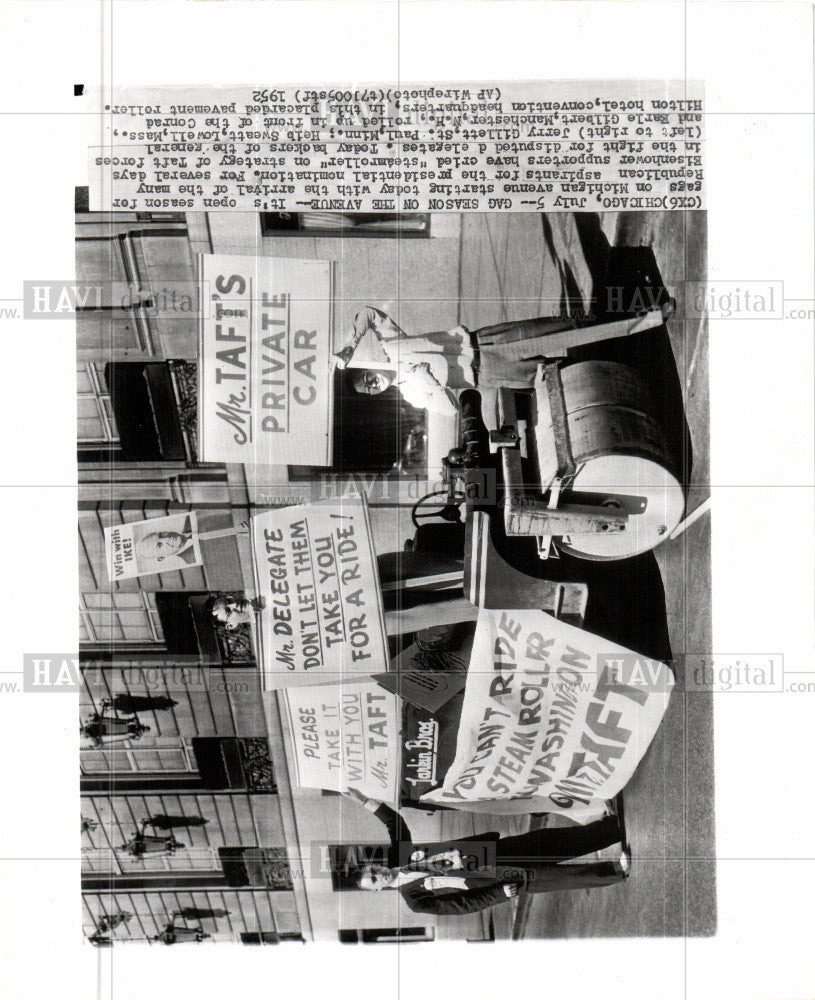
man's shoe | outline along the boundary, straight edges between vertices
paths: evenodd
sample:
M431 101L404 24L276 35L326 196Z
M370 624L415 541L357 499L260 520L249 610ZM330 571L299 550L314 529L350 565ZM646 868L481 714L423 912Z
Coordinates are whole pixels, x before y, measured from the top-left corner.
M621 872L626 879L630 874L632 859L630 848L628 844L623 844L618 862Z
M670 296L661 306L662 314L665 321L674 315L676 311L676 299Z
M613 799L606 801L606 812L608 816L615 817L620 828L624 833L625 827L624 805L623 792L619 792Z

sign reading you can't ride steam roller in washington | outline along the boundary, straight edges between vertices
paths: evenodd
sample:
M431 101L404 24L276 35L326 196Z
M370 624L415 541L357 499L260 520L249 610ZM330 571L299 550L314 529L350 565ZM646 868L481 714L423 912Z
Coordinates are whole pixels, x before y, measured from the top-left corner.
M332 321L333 266L332 262L215 254L200 256L199 272L201 303L199 358L199 422L200 454L203 461L274 465L291 464L329 465L331 460L331 392L330 364Z
M480 611L478 618L457 737L456 755L440 787L423 795L421 800L456 808L472 808L480 802L486 812L507 802L519 803L527 811L555 811L580 819L617 794L629 780L656 733L666 709L674 683L670 668L537 610Z

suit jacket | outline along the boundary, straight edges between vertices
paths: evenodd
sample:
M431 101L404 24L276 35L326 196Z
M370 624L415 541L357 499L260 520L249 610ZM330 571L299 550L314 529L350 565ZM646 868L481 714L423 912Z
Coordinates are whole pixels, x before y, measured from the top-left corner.
M523 867L502 863L496 848L501 834L493 832L477 835L462 841L448 841L416 846L406 823L399 813L383 804L374 813L387 827L391 842L388 854L388 866L401 868L411 865L411 854L422 852L425 859L452 849L459 850L465 862L465 871L455 870L437 873L464 877L465 888L445 887L437 889L425 889L423 877L399 887L399 893L413 912L443 915L457 915L476 912L507 901L504 885L514 884L521 890L534 893L606 886L625 878L620 868L611 862L585 863L574 864L548 861L526 861ZM412 863L422 865L423 861Z
M419 879L400 887L399 891L409 908L415 912L441 914L463 914L478 911L507 900L503 886L509 879L503 877L493 864L481 864L478 868L464 874L467 889L447 888L429 890L424 888L424 879ZM500 837L499 833L491 832L474 836L463 841L436 842L417 846L404 819L398 812L383 804L374 813L386 826L391 842L388 854L389 867L405 867L411 863L411 855L420 850L428 858L452 849L458 849L463 857L471 856L477 863L486 857L494 860L494 852L489 849ZM455 870L445 873L458 876L460 871ZM446 874L440 869L438 874Z
M566 863L546 864L529 868L520 873L520 877L514 878L512 870L499 868L492 872L484 870L465 877L466 889L445 888L434 890L425 889L422 878L399 888L400 892L410 909L416 912L446 915L471 913L504 902L508 899L504 891L504 884L514 883L523 891L534 893L571 890L606 886L625 879L621 869L612 862L605 862L574 864Z
M185 536L184 547L173 555L188 565L192 564L196 562L196 557L194 541L192 535L192 530L191 521L188 517L185 521L181 534Z
M476 835L461 841L449 841L428 843L417 846L407 825L400 813L385 804L381 804L373 814L386 826L389 835L388 866L393 867L403 867L411 862L411 855L420 850L427 857L453 849L459 849L463 855L468 853L468 848L472 848L472 853L479 857L494 856L494 852L485 851L486 846L499 840L501 834L492 832Z
M194 546L191 541L190 544L185 548L179 551L174 554L175 557L182 560L185 564L190 565L196 563L196 554Z

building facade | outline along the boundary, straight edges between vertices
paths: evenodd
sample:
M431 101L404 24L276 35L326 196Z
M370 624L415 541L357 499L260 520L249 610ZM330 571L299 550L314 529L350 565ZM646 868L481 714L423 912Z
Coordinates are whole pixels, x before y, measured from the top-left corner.
M204 464L198 457L196 404L198 343L196 255L209 252L336 261L335 342L339 348L358 308L372 303L388 311L408 330L426 331L537 315L552 306L530 240L544 241L539 220L517 219L527 252L521 256L506 233L500 235L509 260L496 261L490 226L505 224L501 218L419 216L401 221L329 216L279 217L240 213L99 214L80 210L76 216L77 278L101 293L77 310L78 510L82 695L81 789L83 862L83 927L98 945L127 940L180 941L208 939L264 944L321 939L357 942L503 938L511 934L512 906L440 921L408 911L396 893L362 893L342 872L383 850L385 830L372 815L342 796L291 787L278 696L265 689L248 624L230 631L214 621L207 602L221 595L253 597L253 569L245 523L257 511L342 493L351 482L367 492L377 553L397 552L413 533L410 505L432 487L441 457L455 442L456 426L401 404L396 390L383 398L359 397L336 375L334 456L331 468ZM196 511L200 532L222 534L202 541L203 565L110 583L105 565L104 528L181 511ZM407 811L412 830L420 839L456 838L488 829L521 830L527 821L459 813Z

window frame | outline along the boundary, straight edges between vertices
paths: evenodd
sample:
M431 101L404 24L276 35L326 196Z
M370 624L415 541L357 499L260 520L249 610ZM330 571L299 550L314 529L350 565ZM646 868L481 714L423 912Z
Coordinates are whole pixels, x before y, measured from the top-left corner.
M80 634L80 642L92 646L115 646L163 648L165 643L158 610L151 592L142 590L134 591L109 591L81 591L79 595L80 601L79 611L81 632L84 629L84 635ZM146 625L150 628L151 638L124 638L125 626L118 613L127 611L144 612ZM92 616L94 612L103 612L116 617L119 630L124 634L121 638L101 637L97 635ZM91 596L109 599L109 607L88 607L86 601ZM141 602L141 608L135 604L116 606L116 598L131 600L138 598Z

